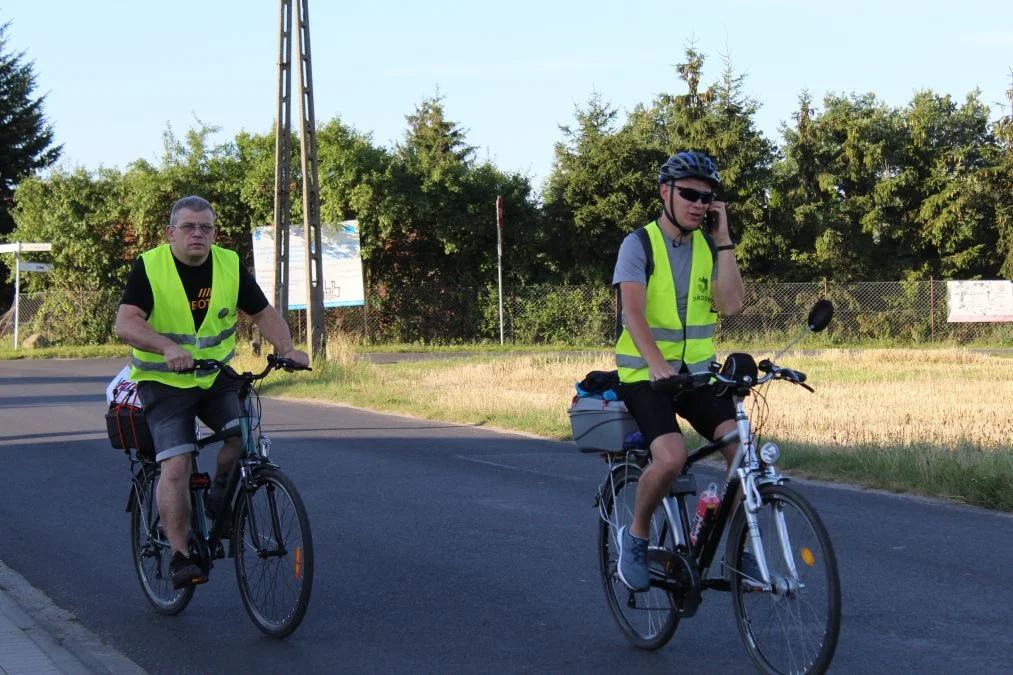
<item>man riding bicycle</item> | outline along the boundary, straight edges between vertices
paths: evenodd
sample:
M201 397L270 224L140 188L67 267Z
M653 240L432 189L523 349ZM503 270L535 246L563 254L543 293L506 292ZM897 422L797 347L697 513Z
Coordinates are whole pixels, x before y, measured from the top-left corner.
M718 398L708 386L676 398L655 391L650 383L682 373L705 373L715 358L714 336L718 310L723 315L736 315L743 307L744 287L729 234L725 202L716 200L714 189L720 186L719 174L711 159L700 152L681 152L668 158L660 168L658 182L663 207L661 217L626 237L620 248L612 284L620 289L623 329L616 345L616 361L620 380L619 395L640 427L653 459L641 476L637 488L633 523L620 529L619 578L634 592L648 589L650 581L646 555L652 515L687 459L687 447L675 415L685 418L697 432L711 441L735 429L735 408L730 399ZM734 458L737 444L729 444L722 450L729 464ZM713 220L713 228L701 229L706 220Z
M156 495L160 519L173 552L169 567L175 588L207 581L207 571L189 557L190 487L190 453L194 451L196 416L216 432L239 425L242 412L238 394L240 383L212 372L180 373L193 367L195 359L216 359L226 362L234 355L237 308L250 316L279 355L308 366L308 354L294 348L288 325L268 301L260 287L234 251L214 246L216 215L210 203L199 196L187 196L174 203L165 232L168 242L142 254L129 275L116 318L116 334L132 348L131 379L136 381L154 443L161 472ZM228 473L241 451L240 437L226 439L217 457L215 481L209 497L209 514L214 510L216 497L223 492Z

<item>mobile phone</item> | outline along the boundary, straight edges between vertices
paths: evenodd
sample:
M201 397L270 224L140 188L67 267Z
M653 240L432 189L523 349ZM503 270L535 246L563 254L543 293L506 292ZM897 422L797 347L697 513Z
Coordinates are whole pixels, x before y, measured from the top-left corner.
M712 234L717 224L716 215L713 211L708 211L705 215L703 223L704 230L709 234Z

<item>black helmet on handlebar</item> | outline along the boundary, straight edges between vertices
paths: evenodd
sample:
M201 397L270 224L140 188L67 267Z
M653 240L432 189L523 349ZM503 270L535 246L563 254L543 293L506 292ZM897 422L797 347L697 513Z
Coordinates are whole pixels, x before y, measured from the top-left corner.
M703 180L715 187L720 185L719 174L712 160L703 153L692 151L684 151L669 157L659 169L658 185L673 182L678 179L695 178Z
M749 353L729 353L719 371L719 374L727 378L735 380L739 387L748 389L757 382L758 368L754 358ZM735 388L730 385L718 383L714 385L714 393L716 397L730 398L735 394Z

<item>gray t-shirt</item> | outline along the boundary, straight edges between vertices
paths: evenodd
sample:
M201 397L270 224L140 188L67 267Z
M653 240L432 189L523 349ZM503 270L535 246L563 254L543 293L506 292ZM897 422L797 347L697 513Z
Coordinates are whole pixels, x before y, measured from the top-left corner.
M693 240L673 247L673 239L661 230L668 256L676 292L678 315L681 323L685 326L692 264ZM626 282L646 283L647 255L639 237L634 232L627 235L620 248L613 277L613 286ZM717 277L718 265L717 257L715 256L712 278L712 286Z

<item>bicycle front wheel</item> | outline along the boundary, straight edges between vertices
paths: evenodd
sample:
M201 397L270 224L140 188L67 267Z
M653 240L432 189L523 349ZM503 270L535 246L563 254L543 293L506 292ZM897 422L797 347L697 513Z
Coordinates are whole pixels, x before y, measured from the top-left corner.
M284 638L296 630L303 618L309 603L313 577L313 548L308 516L302 501L291 480L275 468L264 468L256 471L252 479L253 489L242 493L236 507L233 544L235 553L237 581L242 599L250 617L260 630L273 638Z
M134 489L131 512L131 538L134 567L144 594L157 612L168 615L178 615L189 603L195 591L193 585L178 590L173 587L169 565L171 558L171 548L160 524L156 498L156 489L160 472L155 466L146 466L143 470L143 479L140 490Z
M731 561L731 587L734 609L740 634L753 661L765 673L824 673L831 663L837 644L841 618L840 584L836 560L829 535L814 508L793 489L782 485L766 485L759 488L763 504L757 513L760 540L770 574L771 590L765 591L743 574L751 565L742 561L745 551L751 551L749 530L742 506L738 509L729 533L726 561Z
M641 471L637 465L632 463L615 466L603 488L600 500L598 548L600 571L608 605L618 625L628 640L636 647L647 650L657 650L670 640L678 625L679 619L671 594L654 586L643 592L631 592L619 578L617 570L619 547L618 532L624 526L629 527L633 521L636 491ZM652 519L649 547L671 545L663 510L659 508Z

